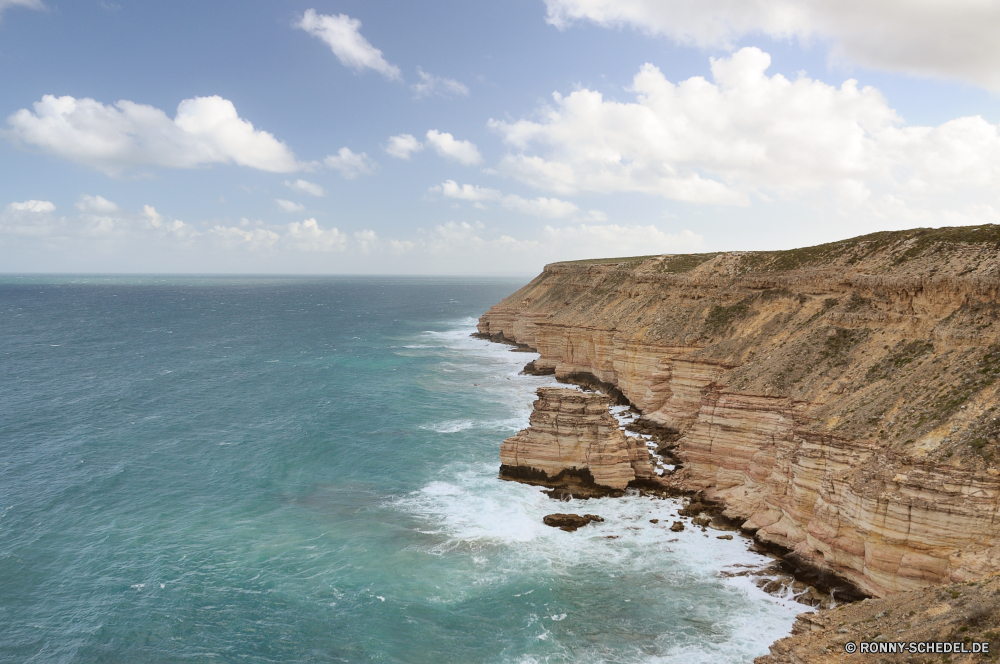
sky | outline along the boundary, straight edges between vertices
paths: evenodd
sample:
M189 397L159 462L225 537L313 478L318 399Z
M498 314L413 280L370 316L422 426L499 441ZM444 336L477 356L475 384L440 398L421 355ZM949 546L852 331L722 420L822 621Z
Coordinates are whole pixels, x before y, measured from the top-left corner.
M1000 213L1000 2L989 0L512 0L501 3L357 0L170 0L0 0L0 273L196 273L529 275L552 261L614 256L795 248L882 230L998 223Z

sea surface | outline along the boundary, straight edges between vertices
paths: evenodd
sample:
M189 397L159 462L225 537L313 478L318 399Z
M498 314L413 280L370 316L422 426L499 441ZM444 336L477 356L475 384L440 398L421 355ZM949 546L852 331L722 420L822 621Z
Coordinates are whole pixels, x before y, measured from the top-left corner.
M636 496L558 503L531 486L497 480L499 442L526 426L535 389L553 379L517 374L533 356L470 337L477 316L524 283L516 280L364 278L298 278L26 277L0 276L0 662L302 662L525 663L540 662L748 662L788 631L801 605L762 593L746 578L722 574L761 566L768 560L747 551L746 539L718 540L713 532L667 530L678 503ZM543 526L542 515L557 511L600 514L606 521L569 533Z

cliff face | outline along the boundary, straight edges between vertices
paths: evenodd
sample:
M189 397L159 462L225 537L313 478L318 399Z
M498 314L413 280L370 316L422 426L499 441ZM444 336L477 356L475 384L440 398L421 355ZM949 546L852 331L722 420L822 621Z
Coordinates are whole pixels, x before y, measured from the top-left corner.
M997 395L1000 366L1000 227L979 227L882 233L801 250L650 257L547 265L541 275L480 318L479 332L537 348L536 370L553 371L560 378L587 373L618 388L643 414L643 419L674 431L682 467L668 481L677 488L705 491L707 497L725 502L728 517L744 519L760 540L789 548L799 559L846 578L868 593L879 595L979 577L1000 570L1000 430Z
M646 448L640 439L623 434L616 419L609 412L609 396L598 393L589 393L560 388L538 388L538 398L530 418L530 426L501 444L501 477L554 485L563 483L564 478L571 478L585 487L593 485L596 492L608 489L621 491L636 479L650 479L653 474Z

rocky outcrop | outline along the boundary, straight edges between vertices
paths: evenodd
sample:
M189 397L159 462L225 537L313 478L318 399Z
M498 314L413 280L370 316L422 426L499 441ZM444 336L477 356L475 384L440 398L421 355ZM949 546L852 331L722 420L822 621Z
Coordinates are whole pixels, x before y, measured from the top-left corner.
M996 659L1000 643L1000 578L993 576L982 580L902 593L886 599L871 599L830 610L801 614L793 627L792 635L772 644L769 654L756 658L755 664L816 664L839 661L920 662L940 661L959 662L979 662Z
M561 388L543 388L537 390L538 399L530 418L530 426L504 441L501 447L501 478L559 487L572 486L582 495L621 492L637 479L651 479L654 475L648 452L641 439L627 436L620 430L618 422L609 412L609 397L605 394Z
M981 227L884 233L788 252L739 252L556 264L480 318L479 333L506 338L538 350L533 369L567 379L588 376L617 390L644 414L642 422L677 435L672 451L683 467L667 480L678 490L697 491L725 505L725 516L743 521L762 543L788 551L795 564L839 576L876 597L1000 572L1000 468L1000 227ZM504 468L535 468L549 481L561 472L589 468L589 442L560 447L563 440L592 441L606 405L576 406L593 435L559 423L560 404L541 398L530 429L503 443ZM612 421L606 420L605 433L618 441L603 466L601 484L619 487L637 472Z
M604 522L603 518L597 515L587 514L583 515L558 513L543 516L543 524L568 532L573 532L587 525L592 522Z

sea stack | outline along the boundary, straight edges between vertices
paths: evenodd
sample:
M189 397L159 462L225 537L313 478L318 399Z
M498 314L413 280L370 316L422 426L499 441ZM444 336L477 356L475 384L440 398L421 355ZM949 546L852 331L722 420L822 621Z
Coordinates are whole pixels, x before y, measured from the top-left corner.
M609 397L604 394L565 388L544 387L537 390L538 399L529 420L530 426L504 441L501 447L500 478L554 487L569 488L574 495L619 495L629 484L638 479L652 479L654 475L649 455L641 438L626 436L609 410Z

